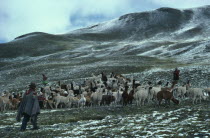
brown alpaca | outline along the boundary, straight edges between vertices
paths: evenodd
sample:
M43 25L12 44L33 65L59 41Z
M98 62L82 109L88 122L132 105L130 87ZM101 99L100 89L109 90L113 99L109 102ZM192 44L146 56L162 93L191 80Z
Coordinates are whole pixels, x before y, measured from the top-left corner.
M179 103L179 101L173 97L173 93L170 93L172 92L165 90L167 91L162 90L158 92L157 95L157 100L159 101L159 105L160 105L162 100L165 99L166 101L166 105L167 103L170 104L170 100L171 100L176 104L178 105Z
M86 101L85 107L86 106L91 106L91 98L88 94L86 97L85 95Z
M12 104L14 109L16 110L18 107L20 103L20 100L16 98L14 98L10 99L10 100Z

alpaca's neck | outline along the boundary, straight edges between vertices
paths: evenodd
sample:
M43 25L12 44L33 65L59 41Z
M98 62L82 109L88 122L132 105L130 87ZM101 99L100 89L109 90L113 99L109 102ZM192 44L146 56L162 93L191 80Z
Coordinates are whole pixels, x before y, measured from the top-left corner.
M173 89L176 83L173 82L171 88L172 89Z

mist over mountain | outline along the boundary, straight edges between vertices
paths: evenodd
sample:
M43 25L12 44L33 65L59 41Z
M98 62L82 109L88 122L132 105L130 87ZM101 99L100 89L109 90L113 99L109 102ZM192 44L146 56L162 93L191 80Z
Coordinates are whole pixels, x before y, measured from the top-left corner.
M102 71L109 73L113 71L128 75L134 75L143 81L153 78L155 80L162 79L171 80L171 70L179 66L182 70L183 83L187 79L198 79L193 83L198 86L207 86L210 72L209 66L210 56L210 6L205 6L191 9L184 9L162 8L151 11L136 13L132 13L124 15L116 19L73 31L66 34L58 35L54 35L40 32L36 32L19 36L14 40L4 44L0 44L0 61L1 69L0 74L2 79L0 81L2 86L0 90L26 87L30 81L41 82L41 74L44 73L53 81L64 80L62 81L81 80L86 77L90 77L92 72L96 74Z

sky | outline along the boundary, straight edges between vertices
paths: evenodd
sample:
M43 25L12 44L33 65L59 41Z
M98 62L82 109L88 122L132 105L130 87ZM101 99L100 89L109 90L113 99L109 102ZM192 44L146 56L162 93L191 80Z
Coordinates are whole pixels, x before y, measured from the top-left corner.
M0 43L8 42L21 35L33 32L44 32L54 34L62 34L67 33L73 30L93 25L102 22L117 18L125 14L135 12L139 12L153 10L161 7L182 8L192 8L206 5L210 5L210 0L0 0Z

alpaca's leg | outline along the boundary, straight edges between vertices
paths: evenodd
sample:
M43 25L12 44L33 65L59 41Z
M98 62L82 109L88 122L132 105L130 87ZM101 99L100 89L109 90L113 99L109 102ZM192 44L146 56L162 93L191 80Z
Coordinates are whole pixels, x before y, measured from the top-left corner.
M142 106L142 99L140 99L140 106Z
M79 101L77 103L79 109L81 107L81 103Z
M98 99L98 106L100 106L100 101Z
M55 106L56 110L57 108L59 103L56 103Z
M51 109L53 109L53 107L52 103L50 103L48 102Z
M138 107L138 100L136 98L136 104Z
M83 103L82 101L79 105L82 109L83 107Z
M143 106L145 101L144 100L142 97L141 102L141 106Z
M4 111L6 111L6 104L4 104Z
M200 99L200 104L201 102L201 96L199 97Z
M193 104L195 104L195 98L191 99L193 100Z
M162 99L160 100L159 101L159 107L161 104Z
M85 102L86 104L85 100L83 103L83 107L85 107Z

